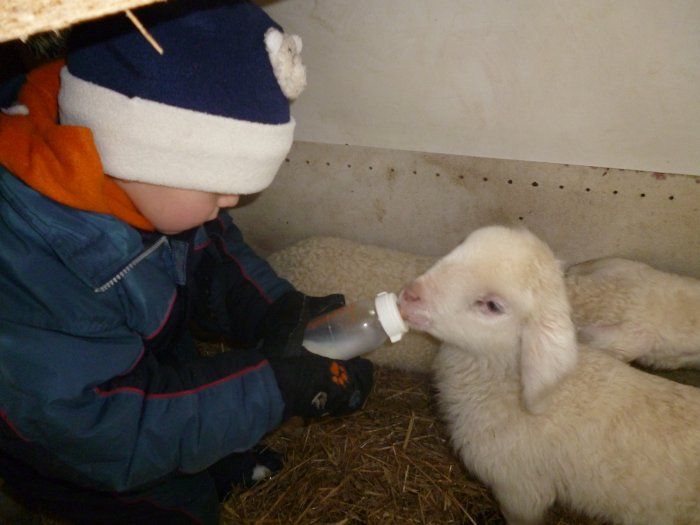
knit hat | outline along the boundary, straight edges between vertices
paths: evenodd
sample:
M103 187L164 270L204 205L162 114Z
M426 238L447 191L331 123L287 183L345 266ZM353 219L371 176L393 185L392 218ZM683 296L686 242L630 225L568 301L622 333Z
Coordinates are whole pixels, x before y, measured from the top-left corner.
M154 5L136 12L138 18L165 52L161 56L125 16L115 17L77 27L73 30L61 79L59 106L61 124L84 126L91 129L105 172L117 178L167 186L226 194L246 194L260 191L271 183L292 144L295 121L290 115L289 100L300 94L306 84L305 71L300 59L301 39L295 35L288 35L260 8L249 3L208 0L184 0L179 2Z

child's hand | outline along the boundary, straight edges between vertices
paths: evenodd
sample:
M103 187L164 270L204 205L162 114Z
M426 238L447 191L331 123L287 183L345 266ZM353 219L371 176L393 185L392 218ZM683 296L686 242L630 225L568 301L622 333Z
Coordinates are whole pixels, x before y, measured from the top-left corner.
M340 294L335 294L322 297L312 297L295 290L286 293L271 305L270 310L263 322L260 331L260 335L263 341L260 350L268 358L298 357L305 354L306 350L301 347L304 335L304 331L309 320L317 316L344 306L345 302L344 296Z
M333 360L310 353L301 347L304 354L298 357L269 358L285 403L284 418L299 416L306 418L313 418L328 415L337 416L351 413L362 407L371 389L373 382L373 364L364 358L357 358L347 361Z
M344 295L337 294L321 297L307 296L297 291L291 291L284 295L273 304L263 323L261 334L263 342L259 349L270 361L285 402L285 417L298 416L308 418L319 417L327 414L336 416L351 413L362 406L371 389L373 381L373 365L368 360L359 358L348 361L332 360L309 352L302 346L304 331L309 320L317 316L343 306L345 302Z

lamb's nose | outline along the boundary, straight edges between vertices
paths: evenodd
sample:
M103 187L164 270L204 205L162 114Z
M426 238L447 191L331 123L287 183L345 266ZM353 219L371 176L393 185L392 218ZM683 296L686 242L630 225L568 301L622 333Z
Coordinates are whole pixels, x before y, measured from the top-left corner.
M430 308L426 301L426 291L423 285L420 281L413 281L404 287L400 294L399 305L399 311L404 319L412 328L420 330L426 330L430 324Z
M405 287L402 291L400 297L401 302L409 303L414 302L419 302L421 299L420 286L416 282L412 282Z

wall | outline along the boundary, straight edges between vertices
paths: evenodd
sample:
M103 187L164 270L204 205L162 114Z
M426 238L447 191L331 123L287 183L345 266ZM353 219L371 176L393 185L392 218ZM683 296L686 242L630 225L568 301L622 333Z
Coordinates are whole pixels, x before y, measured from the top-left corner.
M288 30L303 35L303 58L308 68L309 88L294 105L298 140L408 150L700 175L700 1L696 0L517 0L284 0L261 2L269 13Z
M439 256L454 248L473 229L493 223L526 226L550 244L557 256L569 263L605 256L630 257L667 270L700 277L700 178L693 176L487 158L303 142L296 142L272 185L262 193L248 198L231 212L248 239L262 253L268 253L312 235L330 235L420 254Z
M651 1L425 0L275 0L263 2L267 10L289 30L304 36L303 58L308 68L309 86L292 108L298 121L297 140L272 187L232 212L251 242L265 254L312 235L331 235L421 254L439 256L450 250L475 228L491 223L522 224L543 238L564 261L571 263L602 256L628 256L666 270L700 276L700 167L700 0Z

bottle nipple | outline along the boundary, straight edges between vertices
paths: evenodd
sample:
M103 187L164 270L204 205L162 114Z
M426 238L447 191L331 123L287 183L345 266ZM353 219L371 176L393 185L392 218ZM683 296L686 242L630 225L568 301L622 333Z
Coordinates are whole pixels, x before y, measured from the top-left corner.
M375 306L378 318L382 327L392 343L398 342L407 331L408 333L408 327L401 316L398 306L398 302L396 294L389 292L380 292L375 299Z

